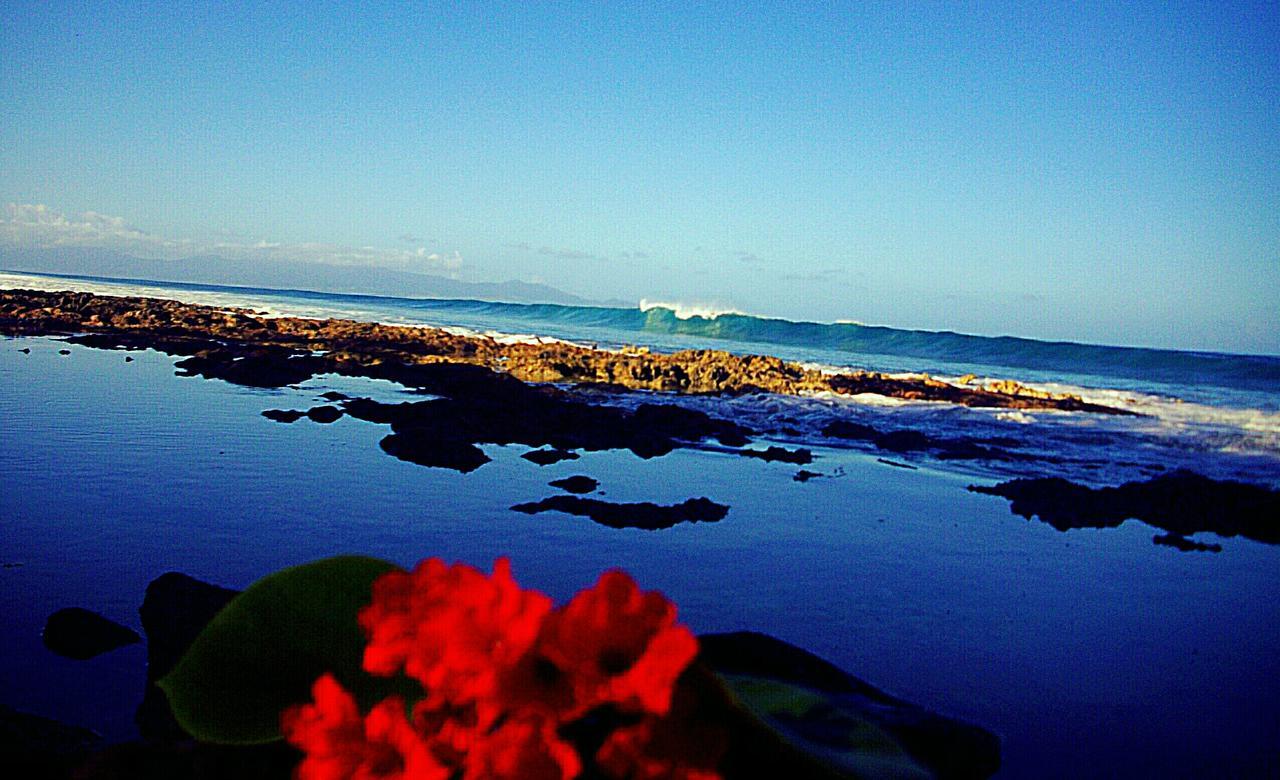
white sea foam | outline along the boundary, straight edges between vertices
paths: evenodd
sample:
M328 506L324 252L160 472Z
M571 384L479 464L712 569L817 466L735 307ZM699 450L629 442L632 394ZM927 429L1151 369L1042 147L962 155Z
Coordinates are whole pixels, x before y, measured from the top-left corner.
M491 339L499 344L506 345L522 344L531 345L563 344L573 346L588 346L580 343L554 337L531 334L515 334L501 333L494 331L485 331L482 335Z
M1151 437L1168 441L1179 440L1188 447L1244 453L1253 453L1280 457L1280 413L1258 409L1207 405L1173 397L1140 392L1136 390L1086 387L1062 383L1044 382L1040 383L1021 383L1027 388L1057 395L1075 395L1088 402L1130 411L1142 416L1135 418L1123 418L1126 425ZM971 386L984 386L999 380L983 376L971 382ZM936 377L958 385L958 377ZM1083 416L1076 413L1065 413L1065 416Z
M999 412L994 415L996 419L1025 425L1036 422L1036 418L1032 415L1019 411L1007 411L1005 412Z
M686 320L694 318L713 320L720 316L729 314L736 315L751 316L741 311L734 309L707 303L689 303L654 301L642 299L639 304L640 311L645 312L655 309L664 309L672 312L677 319Z

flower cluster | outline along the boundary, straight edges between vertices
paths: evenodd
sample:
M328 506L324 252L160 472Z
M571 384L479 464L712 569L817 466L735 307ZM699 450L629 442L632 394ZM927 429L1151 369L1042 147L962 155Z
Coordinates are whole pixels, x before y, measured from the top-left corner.
M384 677L402 673L421 684L424 696L412 705L392 696L362 715L354 698L329 674L313 685L313 702L286 710L281 720L285 737L306 754L296 773L300 780L412 780L500 778L567 780L583 771L585 759L605 777L715 779L720 750L714 739L694 746L680 736L688 723L688 703L674 698L676 681L698 652L697 640L687 628L675 623L676 607L658 592L644 592L622 571L610 571L564 606L555 609L547 595L519 588L511 576L509 560L499 558L490 577L467 565L428 559L411 572L389 572L374 583L371 602L358 616L368 640L362 664L367 672ZM592 755L585 755L565 735L566 728L596 718L603 712L622 717Z

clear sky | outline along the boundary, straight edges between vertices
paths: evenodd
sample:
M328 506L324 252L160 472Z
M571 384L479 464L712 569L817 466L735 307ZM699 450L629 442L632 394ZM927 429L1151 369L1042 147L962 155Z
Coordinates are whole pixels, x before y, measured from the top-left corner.
M481 281L539 280L584 297L710 303L766 315L1103 342L1280 353L1280 8L1277 4L1055 3L730 4L380 5L373 7L103 3L65 5L5 0L0 12L0 241L38 243L63 230L80 241L196 250L269 248L319 262L374 262Z

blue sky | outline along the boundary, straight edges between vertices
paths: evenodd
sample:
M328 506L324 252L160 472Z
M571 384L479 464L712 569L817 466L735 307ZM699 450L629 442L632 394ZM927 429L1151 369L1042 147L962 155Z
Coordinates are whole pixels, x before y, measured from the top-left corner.
M369 262L480 281L539 280L585 297L715 304L768 315L1101 342L1280 353L1280 7L1275 4L852 4L801 6L486 5L352 8L99 4L83 7L8 1L0 7L0 132L0 242L47 242L60 230L89 241L166 255L231 251L325 262Z

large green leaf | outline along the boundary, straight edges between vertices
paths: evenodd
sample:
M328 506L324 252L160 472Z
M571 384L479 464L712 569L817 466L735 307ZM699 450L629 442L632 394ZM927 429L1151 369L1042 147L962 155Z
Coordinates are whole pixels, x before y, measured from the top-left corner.
M744 675L722 674L721 678L734 695L738 703L769 727L784 743L827 766L836 776L858 778L931 778L932 774L913 760L892 737L858 711L843 704L838 698L805 686L768 678Z
M280 738L280 713L288 705L309 701L311 684L324 672L331 672L366 707L392 692L411 693L405 681L371 677L360 669L365 640L357 621L357 611L369 602L372 582L380 576L397 568L394 564L368 557L342 556L281 570L256 582L227 605L202 632L170 674L159 681L182 728L204 743L247 744L267 742Z

